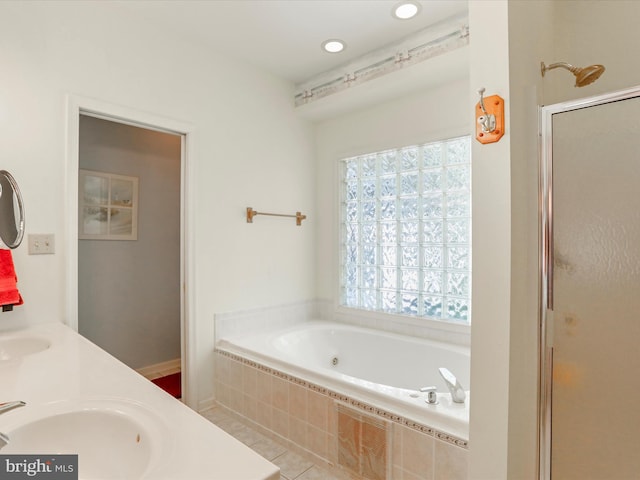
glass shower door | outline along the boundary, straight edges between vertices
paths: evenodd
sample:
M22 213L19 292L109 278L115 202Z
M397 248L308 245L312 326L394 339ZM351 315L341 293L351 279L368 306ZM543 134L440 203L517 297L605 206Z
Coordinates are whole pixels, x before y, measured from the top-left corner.
M640 479L640 98L636 97L555 113L552 122L551 214L553 255L550 267L550 295L553 305L552 336L553 354L551 392L551 478L555 480Z

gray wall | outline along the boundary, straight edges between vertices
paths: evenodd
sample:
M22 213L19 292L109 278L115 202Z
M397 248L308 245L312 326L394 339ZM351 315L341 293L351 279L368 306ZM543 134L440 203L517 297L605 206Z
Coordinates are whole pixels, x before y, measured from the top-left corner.
M181 145L179 136L139 128L81 115L80 128L80 168L139 177L138 241L79 240L78 255L78 292L79 332L86 337L131 367L138 368L174 359L180 358L180 171Z

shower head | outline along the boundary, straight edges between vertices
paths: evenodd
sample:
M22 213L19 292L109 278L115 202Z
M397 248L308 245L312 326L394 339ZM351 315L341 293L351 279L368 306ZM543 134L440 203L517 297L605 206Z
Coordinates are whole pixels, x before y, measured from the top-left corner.
M604 66L599 64L587 66L582 68L573 66L565 62L554 63L548 66L545 66L544 62L541 62L541 71L543 78L547 70L549 70L560 67L569 70L576 78L575 87L582 87L590 84L596 81L602 74L605 70Z

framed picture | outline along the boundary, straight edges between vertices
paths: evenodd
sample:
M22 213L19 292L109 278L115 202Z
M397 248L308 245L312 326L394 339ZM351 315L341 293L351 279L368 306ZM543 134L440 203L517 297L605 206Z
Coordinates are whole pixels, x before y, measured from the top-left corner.
M138 183L138 178L114 174L80 169L79 174L79 239L114 240L137 240Z

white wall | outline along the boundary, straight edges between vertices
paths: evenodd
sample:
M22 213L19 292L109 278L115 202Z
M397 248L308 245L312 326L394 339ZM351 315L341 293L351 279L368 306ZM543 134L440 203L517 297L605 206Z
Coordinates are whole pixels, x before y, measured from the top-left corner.
M78 241L78 332L132 368L140 368L181 358L180 325L180 233L181 177L181 136L137 127L82 115L80 120L79 167L83 169L135 177L139 180L137 239L132 241L113 241L82 239Z
M508 415L506 479L532 479L536 466L537 392L537 308L538 254L537 227L538 189L537 114L534 106L549 104L596 95L640 84L640 65L633 60L633 49L640 41L637 19L640 15L640 5L637 1L618 0L603 2L595 0L567 1L508 2L509 50L509 79L511 142L510 156L511 180L511 231L509 349L509 398L507 415L496 403L489 402L482 407L482 416L472 414L472 450L470 468L474 478L497 478L496 461L503 454L492 450L490 439L503 436L505 432L483 432L476 426L490 419L503 419ZM582 88L574 87L575 79L568 71L550 70L543 79L539 71L540 60L546 63L565 61L578 66L600 63L608 68L596 83ZM481 351L502 350L502 341L495 333L478 331L475 321L471 352L475 362L483 362ZM486 1L481 9L471 1L470 8L477 9L473 24L488 24L494 17ZM489 370L482 371L477 363L476 375L472 375L472 382L490 384L496 372ZM472 75L486 59L473 54Z
M553 45L540 60L544 60L547 64L559 61L565 61L581 68L591 64L603 64L606 68L604 74L593 84L580 88L574 87L575 79L569 72L559 69L548 72L543 79L541 89L543 93L541 104L548 105L593 96L640 85L640 63L636 61L636 47L640 41L640 32L637 21L640 16L640 3L634 0L611 0L604 2L592 0L552 2L551 11L553 18L546 24L551 26L551 33L541 25L540 41L547 41L547 35L552 39ZM511 362L512 367L522 363L516 355L512 355ZM512 404L525 398L524 395L513 395ZM526 26L531 19L522 19L518 27ZM510 453L510 459L518 457ZM525 478L514 475L509 478ZM511 325L516 325L515 318ZM513 437L520 432L515 431Z
M338 268L337 245L338 240L337 203L339 187L337 173L338 160L350 156L459 136L470 133L465 108L468 102L468 79L462 78L445 85L430 89L321 122L316 129L317 159L317 206L318 226L317 291L320 298L333 300L337 304L338 283L337 272Z
M196 309L190 313L197 334L198 400L212 397L213 357L213 313L307 300L314 297L314 225L313 139L310 124L297 118L292 107L293 88L289 84L227 57L185 42L147 24L146 18L137 18L130 12L120 14L117 2L0 2L0 54L4 71L0 93L0 156L3 168L13 173L22 189L27 211L27 233L55 233L57 253L51 256L28 256L25 243L13 253L25 304L0 318L2 325L65 320L65 242L77 241L65 235L66 210L65 97L71 93L186 122L195 125L195 211L195 287ZM290 213L300 210L309 216L302 227L281 219L257 218L252 225L246 223L244 215L247 205L260 210Z
M535 479L537 464L537 289L538 269L537 186L538 172L537 135L537 105L541 99L540 61L549 54L552 45L553 5L547 2L497 1L470 2L471 66L471 91L485 86L488 95L496 93L505 98L506 134L497 144L485 145L473 143L473 201L474 215L473 300L474 316L471 345L472 363L472 393L470 431L469 479Z
M634 1L486 1L469 3L471 46L471 91L484 86L488 94L499 93L506 101L507 128L505 137L495 146L473 145L474 256L473 271L472 386L469 479L534 479L537 466L537 406L538 238L537 189L538 167L536 106L588 96L640 84L640 66L630 58L630 48L640 40L636 22L640 11L640 4ZM597 83L583 88L575 88L573 76L564 71L551 71L542 79L539 68L541 62L565 61L580 66L596 63L606 64L607 70Z
M543 81L539 69L540 58L547 58L553 47L552 30L554 23L554 4L562 2L545 1L531 2L511 1L509 5L509 90L511 101L511 148L510 157L511 179L511 293L509 339L509 399L508 428L508 462L507 479L528 479L533 477L537 467L538 330L538 273L539 269L538 256L538 175L539 167L538 144L538 105L542 104Z
M472 92L467 107L470 122L478 99L477 89L485 87L487 95L499 94L505 101L505 134L499 142L484 145L472 141L472 159L473 249L472 272L473 294L472 302L473 322L471 333L471 373L469 479L507 479L507 462L509 383L510 263L511 257L510 153L511 139L508 49L507 3L499 2L470 2L469 9L471 44L470 84ZM491 45L491 55L486 54L486 45Z
M579 88L574 87L575 77L567 71L558 69L546 73L544 81L544 96L545 104L551 104L595 95L640 85L640 65L635 54L640 37L638 22L640 15L640 3L635 0L583 0L554 2L554 28L553 32L554 52L545 59L547 64L559 61L564 61L576 66L582 67L592 64L603 64L607 70L594 84Z

